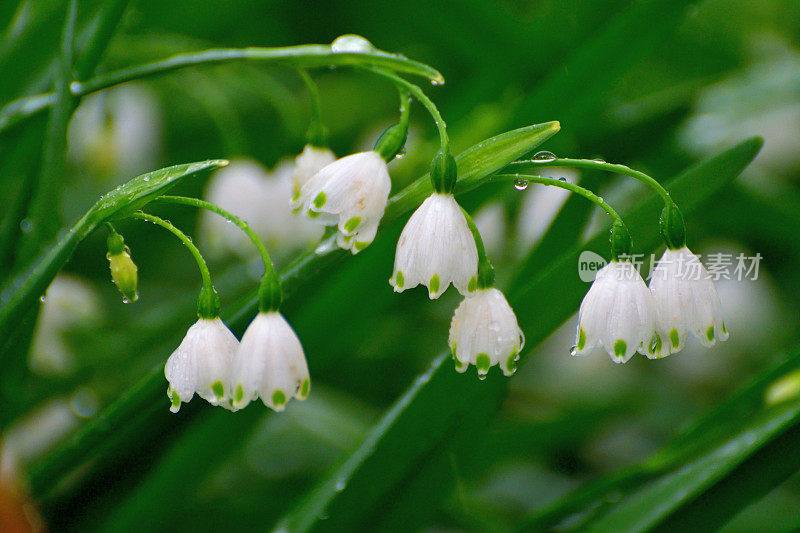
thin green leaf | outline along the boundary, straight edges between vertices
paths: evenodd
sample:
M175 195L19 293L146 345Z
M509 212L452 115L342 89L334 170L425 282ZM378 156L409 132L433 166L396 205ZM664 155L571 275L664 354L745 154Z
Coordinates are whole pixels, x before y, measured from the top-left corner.
M53 278L69 259L80 242L102 223L122 217L141 208L154 198L163 194L182 179L203 171L221 167L228 163L223 160L208 161L172 166L142 175L122 185L100 198L94 206L69 230L64 230L58 242L42 253L29 269L19 275L0 291L0 338L5 339L16 325L18 318L42 296Z
M800 400L766 411L753 419L741 431L689 464L647 485L615 507L605 516L591 526L590 531L648 531L669 519L676 522L686 519L678 513L683 509L696 519L688 523L713 530L712 524L708 523L702 515L698 516L697 508L692 509L690 505L708 489L734 475L747 458L762 449L772 460L767 462L770 468L780 468L788 451L796 448L783 445L776 448L765 448L767 443L776 439L800 420ZM704 508L703 512L716 517L714 526L742 508L732 509L720 502L726 508L725 514L718 509ZM794 431L789 440L797 446L800 431ZM788 462L796 469L800 464L800 460L796 459ZM759 472L748 472L744 476L758 476ZM666 531L676 531L667 527Z

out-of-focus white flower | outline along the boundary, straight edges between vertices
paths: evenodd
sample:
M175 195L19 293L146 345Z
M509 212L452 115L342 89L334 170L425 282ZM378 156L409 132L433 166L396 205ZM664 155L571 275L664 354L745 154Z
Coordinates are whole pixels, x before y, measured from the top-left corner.
M485 377L491 366L498 364L504 375L509 376L515 372L520 350L524 345L524 336L518 325L515 314L501 291L495 288L477 289L474 295L466 297L456 309L451 322L449 336L449 344L458 372L465 372L469 363L476 366L479 377Z
M480 232L487 255L491 257L497 257L502 256L508 239L506 215L503 202L493 202L489 204L482 206L473 218L476 226Z
M757 35L754 39L754 44L762 49L755 52L758 57L748 67L705 89L699 95L693 115L680 130L679 134L682 144L693 153L704 156L721 150L754 135L760 135L766 141L751 167L775 174L786 174L800 164L800 85L800 54L787 43L766 35ZM769 185L771 180L760 179L751 172L748 179L762 186Z
M519 248L524 254L541 238L548 229L568 198L570 191L552 186L538 186L532 183L525 191L518 220L518 234ZM542 167L536 172L543 177L558 179L562 178L571 183L578 183L581 174L574 169L559 167Z
M292 208L306 213L309 217L326 226L338 226L337 242L338 246L355 254L367 247L374 240L380 220L383 216L391 187L391 182L386 163L377 152L370 151L353 154L342 158L324 167L307 182L292 200Z
M475 241L464 215L452 194L434 193L427 198L411 217L405 226L398 241L393 272L390 282L397 293L421 284L427 286L430 298L434 299L444 292L451 283L465 296L473 292L477 289L478 256Z
M156 165L161 142L161 118L158 104L151 92L141 86L127 85L103 93L86 97L82 102L70 124L69 137L69 154L72 160L101 176L123 176L129 178L150 170Z
M686 246L677 250L667 249L657 263L651 276L650 287L657 312L658 328L666 337L664 341L668 345L669 353L675 353L683 348L687 335L690 331L704 345L709 347L714 345L717 339L721 341L727 340L728 334L723 322L720 303L712 278L700 261Z
M40 374L66 374L72 371L74 366L74 357L64 338L65 332L76 327L88 327L95 323L101 311L101 303L91 284L77 277L61 273L52 282L46 293L33 341L30 362L31 369Z
M310 378L303 350L297 335L282 315L276 311L258 313L245 332L234 359L230 376L230 388L233 392L232 408L236 410L246 407L250 402L260 397L264 404L277 411L283 411L291 396L303 401L308 396L310 389Z
M316 241L322 236L322 229L317 225L293 213L287 202L292 193L292 182L296 167L290 160L279 163L272 172L265 171L261 165L251 160L241 159L215 172L208 185L204 199L229 211L246 221L261 239L266 242L271 254L279 258ZM214 213L203 211L200 231L210 253L220 256L231 252L243 257L256 256L257 251L244 232L230 222Z
M293 190L292 197L298 195L304 185L318 172L323 168L337 160L331 149L317 147L309 144L305 146L302 152L295 159L295 164L293 176Z
M19 475L24 466L43 454L56 444L78 425L79 417L73 410L66 399L55 399L34 410L24 418L15 422L0 434L0 479L13 479Z
M598 272L592 285L583 300L580 307L575 346L571 351L571 355L585 355L597 345L602 345L615 363L625 363L638 351L652 358L662 354L663 342L656 330L656 313L653 297L633 264L627 261L612 260Z
M201 318L190 327L181 343L169 358L165 366L165 375L169 383L168 394L172 403L170 410L178 413L182 402L188 403L196 393L211 404L227 406L231 394L227 388L230 366L239 343L237 339L220 318L207 319Z

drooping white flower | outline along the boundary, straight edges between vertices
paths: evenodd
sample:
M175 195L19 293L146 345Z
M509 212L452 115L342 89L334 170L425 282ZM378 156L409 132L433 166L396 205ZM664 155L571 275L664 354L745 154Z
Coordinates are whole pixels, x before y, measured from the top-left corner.
M686 246L676 250L667 249L654 268L649 286L654 298L659 329L665 333L665 344L668 344L668 354L680 351L683 347L688 333L692 333L705 346L713 346L717 340L723 341L728 339L728 333L723 322L720 302L712 278L700 261Z
M162 120L157 98L148 90L141 86L125 85L83 99L70 124L68 154L73 161L100 177L123 177L128 178L152 169L158 162L161 140Z
M609 354L614 362L621 363L627 362L637 350L651 358L663 353L663 341L656 330L656 313L653 297L634 265L627 261L613 260L597 272L594 282L584 298L580 307L576 343L571 353L575 355L585 355L597 345L601 345Z
M291 194L295 165L290 161L281 162L272 171L268 171L255 161L242 159L233 161L230 165L215 172L208 185L204 199L231 212L246 221L278 259L318 240L322 235L322 230L318 225L293 213L286 200ZM233 253L243 257L255 256L257 251L243 231L215 213L204 211L201 218L200 231L209 251L218 256Z
M367 247L375 237L379 223L384 213L391 187L391 182L386 163L377 152L370 151L357 153L341 158L323 168L309 180L291 202L292 208L306 213L309 217L326 226L338 225L337 245L355 254Z
M169 383L168 394L172 402L171 411L178 412L182 402L189 402L195 393L212 404L226 406L230 397L228 386L230 366L239 343L237 339L219 317L211 319L200 319L190 327L181 343L169 358L165 366L165 375Z
M475 291L477 283L478 256L475 241L464 215L452 194L434 193L428 197L409 219L400 236L396 251L394 269L390 282L397 293L421 284L428 286L429 298L436 299L452 283L461 294L466 295Z
M234 358L230 376L230 387L233 392L233 409L237 410L245 407L252 401L260 397L265 405L277 411L282 411L291 397L303 400L307 397L310 389L310 378L302 346L296 334L282 315L275 311L259 313L247 328Z
M295 166L292 179L293 185L293 196L299 194L303 186L318 172L326 166L334 162L336 158L332 151L326 148L322 148L307 144L302 151L295 159Z
M451 322L449 336L449 344L458 372L465 372L469 363L476 366L479 377L484 378L491 366L498 364L504 375L509 376L515 372L520 350L524 345L524 336L518 325L515 314L501 291L495 288L477 289L474 295L467 296L456 309Z

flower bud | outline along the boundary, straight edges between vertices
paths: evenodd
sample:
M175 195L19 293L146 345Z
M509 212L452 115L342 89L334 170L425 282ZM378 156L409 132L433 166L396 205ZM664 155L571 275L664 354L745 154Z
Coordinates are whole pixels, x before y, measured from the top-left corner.
M112 280L115 284L120 292L123 296L123 302L127 303L136 301L138 298L137 290L138 276L138 270L136 264L132 261L129 249L124 245L124 241L121 235L117 233L113 233L107 240L108 250L107 257L109 261Z
M391 161L397 154L403 150L407 139L408 129L408 124L402 122L394 124L385 130L376 143L374 150L387 162Z

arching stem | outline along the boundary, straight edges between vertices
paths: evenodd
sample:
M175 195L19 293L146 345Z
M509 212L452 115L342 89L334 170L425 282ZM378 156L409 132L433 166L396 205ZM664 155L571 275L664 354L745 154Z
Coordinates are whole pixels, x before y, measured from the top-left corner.
M213 285L210 273L207 264L200 251L188 236L169 222L154 215L139 211L129 214L130 218L147 221L157 225L169 231L183 243L189 250L196 262L202 278L202 287L198 303L198 315L202 318L216 318L219 314L219 300Z
M259 300L261 311L276 310L280 304L280 279L276 272L267 249L259 237L244 220L224 209L212 203L195 198L175 196L160 196L153 202L167 203L192 206L208 210L228 220L242 230L252 242L257 249L263 260L265 271L259 287ZM279 294L273 294L277 290Z

